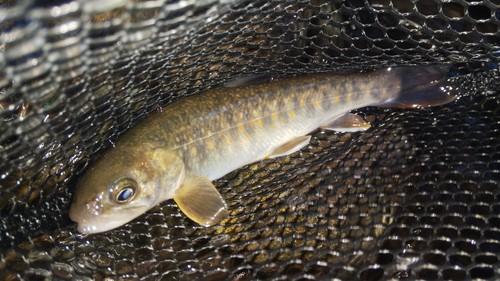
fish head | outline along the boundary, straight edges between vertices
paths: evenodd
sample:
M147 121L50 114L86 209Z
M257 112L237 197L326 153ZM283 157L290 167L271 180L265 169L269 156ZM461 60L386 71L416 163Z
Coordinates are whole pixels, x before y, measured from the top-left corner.
M116 147L112 149L102 157L88 169L77 185L69 214L71 219L78 224L78 231L85 234L97 233L107 231L125 224L144 213L162 201L172 198L173 194L183 181L184 173L184 167L181 159L171 151L152 147L142 146L138 148L125 147L127 148Z

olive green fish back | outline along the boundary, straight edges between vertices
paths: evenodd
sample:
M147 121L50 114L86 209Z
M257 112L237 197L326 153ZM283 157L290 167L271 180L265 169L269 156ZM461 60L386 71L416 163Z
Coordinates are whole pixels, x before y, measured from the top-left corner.
M153 114L141 124L128 132L119 142L133 151L145 143L151 143L155 146L175 151L182 156L188 173L195 169L199 174L201 169L213 171L213 166L223 166L238 154L249 153L247 157L243 156L251 162L256 160L253 151L269 147L280 134L285 134L307 126L308 119L315 123L319 117L331 115L331 111L342 113L344 108L363 107L359 103L365 100L382 102L386 100L397 98L404 83L399 71L424 72L428 70L404 70L388 72L383 71L360 74L340 75L325 73L283 77L256 77L254 82L249 85L243 84L237 87L220 86L199 95L191 96L175 102ZM297 129L293 124L303 124ZM325 125L313 123L313 126ZM432 81L428 77L425 82ZM240 83L236 79L233 83Z
M241 1L64 1L6 1L0 7L0 280L102 280L106 278L128 280L254 280L258 279L305 280L324 278L378 280L391 278L431 280L498 279L500 240L500 145L500 81L498 66L500 54L500 9L498 1ZM88 236L79 235L67 214L74 185L86 167L128 129L152 112L179 98L214 88L241 76L257 74L287 75L303 73L366 71L376 68L427 64L450 63L461 96L455 103L421 110L367 108L357 111L373 124L369 132L346 134L315 131L311 146L289 157L255 163L230 174L215 183L229 206L230 218L214 228L201 228L182 215L172 201L165 202L138 219L112 232Z

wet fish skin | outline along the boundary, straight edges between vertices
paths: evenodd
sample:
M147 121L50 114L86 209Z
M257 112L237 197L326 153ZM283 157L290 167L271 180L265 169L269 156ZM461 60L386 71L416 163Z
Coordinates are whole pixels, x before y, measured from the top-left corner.
M371 105L410 107L414 104L436 105L450 101L447 94L441 92L446 71L441 67L429 66L427 67L386 69L368 73L336 75L332 74L317 74L277 79L268 83L229 88L219 88L179 100L153 114L125 133L112 149L108 150L86 173L78 184L70 211L70 216L78 225L79 232L92 233L110 230L128 222L164 200L174 198L184 213L197 222L204 225L213 225L228 215L224 200L210 182L244 165L272 156L278 148L286 147L285 154L294 151L283 144L304 136L320 126L328 124L351 110ZM133 197L125 202L118 202L119 193L128 185L133 185ZM424 93L425 99L409 95L413 92ZM296 149L308 143L298 142Z
M148 119L126 137L129 146L133 147L147 141L169 149L181 151L187 174L206 175L209 179L214 180L243 165L262 159L270 149L294 137L307 134L332 118L353 109L373 104L390 98L399 89L398 81L379 73L333 76L327 73L282 79L268 84L255 85L229 89L218 89L196 96L180 100ZM376 83L393 84L391 88L379 88ZM214 167L214 163L227 163L220 168ZM242 154L251 150L260 152L258 156L251 153ZM227 159L238 158L235 164ZM228 163L232 164L228 169Z

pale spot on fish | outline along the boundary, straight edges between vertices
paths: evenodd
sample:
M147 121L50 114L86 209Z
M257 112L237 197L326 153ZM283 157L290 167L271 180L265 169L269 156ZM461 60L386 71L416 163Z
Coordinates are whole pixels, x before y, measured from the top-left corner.
M302 108L306 106L306 102L304 98L301 98L299 101L299 106Z
M257 122L258 127L263 128L264 124L263 125L263 120L262 119L258 119Z
M296 111L294 110L292 110L288 112L289 119L290 118L295 118L296 116Z
M314 107L315 108L319 108L321 105L322 104L318 101L316 101L312 102L312 103Z
M225 140L227 145L230 145L232 141L231 136L227 135L225 135Z
M208 141L206 145L207 145L207 148L211 150L214 149L215 149L215 143L211 140L209 141Z
M191 156L196 157L198 154L198 148L197 150L196 146L192 145L191 146L190 152Z
M241 124L237 126L238 128L238 132L240 133L244 133L245 131L244 125L242 124Z
M347 93L351 93L353 90L353 85L351 83L347 83L346 92ZM349 102L350 100L350 95L347 95L346 102Z
M271 114L271 118L273 121L277 121L279 116L278 113L274 112L276 113L273 113Z

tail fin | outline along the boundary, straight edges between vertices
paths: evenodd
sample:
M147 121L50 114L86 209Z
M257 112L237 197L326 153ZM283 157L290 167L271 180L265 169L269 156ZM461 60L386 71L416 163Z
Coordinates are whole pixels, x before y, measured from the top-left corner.
M447 81L447 74L449 70L449 66L437 65L429 66L405 67L395 68L390 71L395 71L394 76L400 78L401 88L399 96L395 98L385 101L377 106L388 107L409 108L435 106L445 104L455 100L456 96L456 87Z

